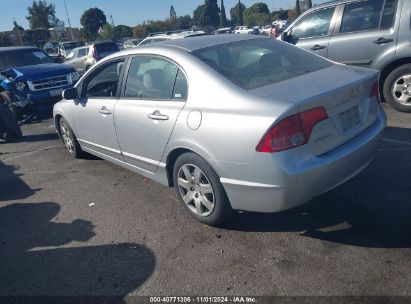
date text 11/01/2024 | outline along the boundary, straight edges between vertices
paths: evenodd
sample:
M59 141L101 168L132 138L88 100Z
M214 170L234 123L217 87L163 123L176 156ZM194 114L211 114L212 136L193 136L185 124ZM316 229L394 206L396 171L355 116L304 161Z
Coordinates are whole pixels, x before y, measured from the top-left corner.
M174 297L150 297L150 303L257 303L256 298L252 297L237 296L229 297L208 297L204 296L192 297L187 296L181 297Z

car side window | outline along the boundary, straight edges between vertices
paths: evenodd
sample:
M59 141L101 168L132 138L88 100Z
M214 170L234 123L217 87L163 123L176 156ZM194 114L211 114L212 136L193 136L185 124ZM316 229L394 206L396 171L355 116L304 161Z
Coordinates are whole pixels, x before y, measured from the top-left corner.
M292 32L291 34L294 39L308 38L315 37L327 36L329 32L330 27L332 18L335 10L335 6L330 8L322 9L314 12L304 17L296 23L296 25L292 28Z
M87 56L88 52L88 48L83 48L78 50L78 56L76 57L82 57Z
M365 31L378 29L380 25L380 19L382 11L384 0L373 0L371 1L365 1L346 4L345 7L341 25L340 33L344 33Z
M89 76L89 78L85 80L83 87L83 92L82 97L91 98L115 98L117 94L117 90L121 74L124 67L124 59L120 60L117 60L105 65L103 68Z
M397 7L398 0L386 0L384 10L382 15L380 28L383 29L387 29L392 27L394 23Z
M187 80L184 74L181 70L178 70L177 76L175 82L172 98L178 100L186 100L187 98L188 87Z
M134 98L150 100L168 100L172 99L174 86L179 68L174 64L164 59L150 56L135 56L132 60L129 68L125 90L124 96L130 98ZM175 94L184 94L179 92Z

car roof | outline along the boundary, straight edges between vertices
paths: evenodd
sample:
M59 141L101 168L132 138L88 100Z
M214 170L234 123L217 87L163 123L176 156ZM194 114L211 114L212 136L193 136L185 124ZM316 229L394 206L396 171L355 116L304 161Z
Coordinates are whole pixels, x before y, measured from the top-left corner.
M234 42L246 40L257 39L263 39L266 37L260 37L253 35L245 35L227 34L225 35L207 35L191 37L188 39L174 39L156 43L156 47L166 46L179 48L191 52L201 49ZM145 47L151 47L149 46L142 46Z
M8 52L12 51L27 50L39 50L39 48L30 46L18 46L16 47L0 47L0 52Z

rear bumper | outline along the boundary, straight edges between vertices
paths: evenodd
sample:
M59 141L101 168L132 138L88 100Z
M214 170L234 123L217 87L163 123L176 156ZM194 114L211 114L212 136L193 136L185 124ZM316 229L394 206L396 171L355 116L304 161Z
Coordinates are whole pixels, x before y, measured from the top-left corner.
M315 197L344 183L365 169L371 161L381 141L386 125L386 117L382 110L380 116L372 126L342 146L319 157L314 157L301 160L299 164L293 167L285 163L288 157L276 158L276 163L271 169L267 158L263 167L262 163L248 165L253 167L247 170L260 172L262 177L257 179L257 182L231 179L220 178L225 189L233 209L239 210L268 213L281 211L301 205L309 201Z

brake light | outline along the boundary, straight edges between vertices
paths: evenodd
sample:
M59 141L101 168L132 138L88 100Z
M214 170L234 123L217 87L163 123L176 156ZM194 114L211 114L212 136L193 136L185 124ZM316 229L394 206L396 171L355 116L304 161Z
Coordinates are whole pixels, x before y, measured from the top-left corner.
M314 126L320 122L328 118L328 115L323 107L319 107L302 112L286 118L275 125L265 134L259 143L256 148L257 152L269 153L278 152L294 148L306 144L309 139Z
M97 60L95 61L99 61L101 59L99 55L98 54L96 47L93 47L93 57Z
M381 103L379 87L379 83L377 80L373 85L372 89L371 90L370 97L373 98L371 97L376 97L379 103Z

